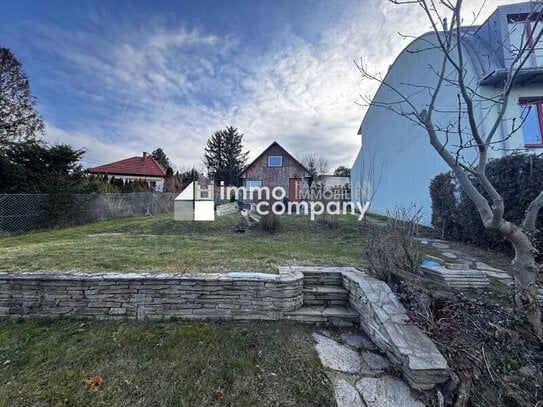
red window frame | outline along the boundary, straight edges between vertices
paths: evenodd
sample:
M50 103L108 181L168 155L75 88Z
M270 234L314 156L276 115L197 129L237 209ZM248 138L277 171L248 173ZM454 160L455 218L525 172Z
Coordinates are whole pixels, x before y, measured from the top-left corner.
M511 14L507 16L508 23L512 22L523 23L524 25L523 29L524 33L529 40L528 47L532 48L532 52L530 54L530 61L531 67L538 67L536 53L536 47L534 47L533 39L532 34L532 28L531 23L539 20L539 24L543 24L543 12L541 11L537 13L531 13Z
M525 31L528 39L528 47L533 50L530 54L530 58L531 66L533 67L537 67L537 58L536 58L534 45L532 35L531 21L527 19L524 23L525 27ZM538 113L539 115L539 111L538 109Z
M539 147L543 147L543 97L525 97L523 98L519 98L519 106L525 106L532 105L536 107L539 127L539 138L540 142L533 144L525 144L525 147L533 147L531 148Z

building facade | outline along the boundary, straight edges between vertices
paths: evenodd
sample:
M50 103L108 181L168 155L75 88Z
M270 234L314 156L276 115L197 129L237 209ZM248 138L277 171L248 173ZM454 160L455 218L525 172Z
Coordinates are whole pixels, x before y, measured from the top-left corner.
M415 204L424 211L423 223L430 224L431 206L429 191L430 180L439 173L449 171L449 168L431 145L425 129L406 118L383 107L395 104L399 97L391 88L381 85L364 117L358 132L361 138L361 148L353 165L351 175L354 201L371 200L370 212L385 214L400 204L405 206ZM462 28L462 42L464 51L466 83L473 95L475 115L481 133L486 135L497 118L498 111L495 99L502 89L508 71L524 41L536 38L542 27L541 3L526 2L499 7L482 25ZM498 158L507 154L543 152L543 45L538 42L518 76L489 153L491 158ZM437 48L437 35L433 31L417 38L403 50L389 69L384 81L408 96L410 101L420 112L429 104L429 89L435 87L438 79L436 72L442 64L443 52ZM436 109L432 117L435 125L445 129L452 124L462 131L463 142L471 137L466 117L458 118L458 88L446 82L436 100ZM469 164L476 158L475 147L460 149L458 135L449 140L443 131L440 140L450 152ZM400 103L395 106L398 111L409 112L409 107ZM371 191L364 198L354 191ZM453 79L453 69L447 73Z
M291 201L300 201L302 189L309 187L310 174L305 167L281 146L277 142L273 142L270 146L265 149L261 154L244 169L240 176L243 186L247 189L250 194L258 188L267 187L271 190L275 187L282 187L286 193L287 198ZM255 200L252 194L250 200Z

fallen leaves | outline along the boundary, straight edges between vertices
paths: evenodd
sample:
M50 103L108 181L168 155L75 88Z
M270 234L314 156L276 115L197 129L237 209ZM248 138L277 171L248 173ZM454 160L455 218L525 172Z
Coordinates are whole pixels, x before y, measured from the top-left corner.
M100 385L104 382L104 378L102 376L98 375L94 375L89 378L85 380L85 386L88 390L92 391L96 391Z

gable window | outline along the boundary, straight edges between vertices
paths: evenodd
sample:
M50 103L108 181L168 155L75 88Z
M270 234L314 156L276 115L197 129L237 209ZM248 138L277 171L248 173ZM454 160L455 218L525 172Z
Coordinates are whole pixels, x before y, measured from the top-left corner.
M543 147L543 97L539 97L535 98L519 98L520 112L524 142L526 147Z
M282 167L283 161L283 157L281 156L268 156L268 167Z

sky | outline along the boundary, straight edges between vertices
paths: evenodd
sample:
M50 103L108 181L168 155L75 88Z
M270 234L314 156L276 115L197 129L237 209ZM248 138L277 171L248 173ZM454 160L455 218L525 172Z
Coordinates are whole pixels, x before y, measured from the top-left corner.
M295 156L308 152L327 158L332 169L340 165L351 166L361 145L357 131L365 111L361 97L376 92L376 84L361 78L354 61L363 61L372 71L384 74L397 55L411 41L398 34L419 35L431 29L419 7L411 5L394 5L385 0L290 1L244 0L237 1L99 0L3 0L0 16L0 47L9 47L23 64L47 127L46 141L67 143L86 152L82 162L84 167L91 167L163 148L178 170L201 166L205 144L213 132L229 126L237 127L244 135L244 145L251 160L275 140ZM516 2L497 0L471 0L465 5L464 20L472 25L474 13L483 7L476 23L481 23L498 5Z

